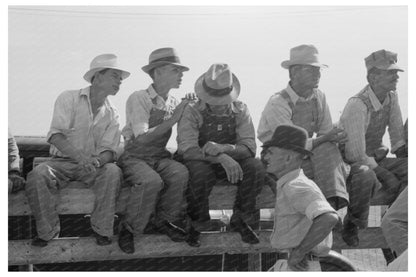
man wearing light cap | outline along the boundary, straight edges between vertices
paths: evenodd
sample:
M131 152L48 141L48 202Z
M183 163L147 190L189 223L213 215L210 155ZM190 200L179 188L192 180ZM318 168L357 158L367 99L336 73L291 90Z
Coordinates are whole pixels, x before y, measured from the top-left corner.
M71 181L80 181L93 190L95 196L94 209L91 214L91 226L98 245L110 245L113 231L116 198L119 192L122 177L120 168L113 163L116 158L116 153L120 140L120 132L119 115L116 109L109 100L108 96L117 94L122 81L131 74L120 68L117 63L117 56L113 54L104 54L96 57L92 60L89 70L85 73L84 78L91 86L78 90L69 90L60 94L56 100L50 129L46 139L51 145L50 151L52 159L37 166L27 175L26 193L31 209L36 221L37 237L32 241L32 245L42 247L46 246L48 241L59 235L60 227L58 213L56 209L56 191L63 188Z
M231 184L239 186L230 223L231 230L239 232L244 242L254 244L259 242L258 236L253 230L258 224L258 214L256 208L256 197L260 191L264 180L264 170L260 161L255 158L256 148L254 127L247 106L237 99L240 92L240 83L227 64L217 63L210 66L207 72L201 75L195 83L195 91L200 101L186 107L178 126L178 150L189 170L190 177L188 198L188 213L192 221L191 240L198 241L200 231L209 230L210 222L208 197L217 179L227 179Z
M349 209L344 220L343 239L350 245L358 245L358 229L367 227L369 203L371 196L380 189L386 191L392 202L407 185L407 150L404 133L403 122L396 89L399 71L403 71L397 64L397 54L383 49L370 54L365 60L368 84L357 94L349 99L340 118L340 123L349 137L345 145L345 160L354 167L364 168L375 175L373 185L367 182L367 189L363 189L364 184L359 182L352 182L350 189L350 199L360 199L351 208L357 207L356 212ZM387 158L388 148L381 143L386 130L388 126L391 145L391 153L395 154L397 158Z
M126 254L135 252L134 241L134 235L139 238L145 232L156 232L165 234L175 242L185 241L187 237L185 230L178 225L185 213L184 208L184 194L188 181L188 171L184 165L172 159L172 154L165 148L171 135L173 125L179 120L189 100L184 100L180 103L170 93L171 89L176 89L180 87L183 73L190 69L182 64L175 49L168 47L154 50L149 57L149 63L141 68L152 78L152 84L146 89L133 92L129 97L126 104L126 126L122 129L122 134L125 140L125 151L121 156L118 164L122 169L125 182L129 185L131 190L127 204L126 211L121 223L122 227L119 236L119 246Z
M301 45L290 49L290 59L282 62L282 67L289 70L290 81L286 88L271 96L262 113L258 129L258 139L263 142L270 140L276 127L284 124L300 126L308 132L306 148L315 154L311 157L303 161L302 168L306 175L317 184L332 207L337 210L348 205L349 198L346 187L346 180L348 173L348 167L343 161L336 143L345 140L346 136L342 129L334 128L325 95L318 87L322 69L328 66L319 62L318 49L312 45Z
M309 135L304 128L292 125L279 125L270 139L264 143L264 161L266 165L266 171L277 179L276 186L276 194L274 226L271 238L271 245L280 251L288 253L288 270L279 262L274 265L274 271L320 271L319 256L327 256L332 246L332 229L339 220L337 213L328 203L318 186L306 176L301 168L304 157L314 155L305 147Z

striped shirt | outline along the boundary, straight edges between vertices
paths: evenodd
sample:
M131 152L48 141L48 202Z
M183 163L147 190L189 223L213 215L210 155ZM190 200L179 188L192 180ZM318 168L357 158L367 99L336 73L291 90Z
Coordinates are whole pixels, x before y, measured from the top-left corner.
M91 108L90 95L90 87L79 90L71 90L65 91L59 95L55 103L51 125L47 137L48 143L52 135L59 133L64 135L69 142L77 149L82 151L85 155L92 156L96 156L105 151L112 151L115 155L120 141L120 132L119 115L116 109L107 98L94 118ZM66 157L53 145L51 145L50 152L52 156Z
M345 146L345 154L348 161L353 162L359 162L368 166L372 169L378 166L374 158L366 155L366 146L365 137L371 118L372 109L368 109L362 100L356 97L353 97L348 100L340 119L340 127L343 128L348 135L348 140ZM390 137L392 153L405 144L403 122L400 108L398 100L398 96L396 92L389 92L390 97L386 97L383 103L380 102L368 84L360 93L364 92L363 96L368 97L374 110L377 111L391 104L388 126L388 130Z

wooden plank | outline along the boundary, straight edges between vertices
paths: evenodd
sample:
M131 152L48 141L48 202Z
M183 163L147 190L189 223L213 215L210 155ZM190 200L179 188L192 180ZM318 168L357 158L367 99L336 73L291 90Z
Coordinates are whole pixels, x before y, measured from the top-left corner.
M167 236L161 235L145 235L135 238L135 246L136 252L133 254L126 254L120 250L115 237L112 244L107 246L99 246L95 243L95 239L91 237L85 238L64 238L52 240L47 246L42 248L34 247L30 245L30 240L9 241L8 258L9 265L75 262L97 261L127 259L166 257L206 255L219 255L224 253L233 254L270 252L277 252L271 246L269 242L270 232L264 231L260 233L260 243L252 245L242 242L240 235L234 232L220 233L203 233L201 236L201 246L197 248L188 246L185 242L176 243L170 240Z

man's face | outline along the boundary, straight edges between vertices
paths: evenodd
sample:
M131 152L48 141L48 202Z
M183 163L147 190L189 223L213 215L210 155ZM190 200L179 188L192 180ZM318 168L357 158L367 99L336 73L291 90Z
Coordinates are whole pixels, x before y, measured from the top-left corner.
M102 89L108 93L108 95L115 95L119 90L121 84L122 78L122 73L120 70L112 69L108 69L103 72L99 72L97 76L94 78L98 81L94 82L95 83Z
M379 70L374 74L373 83L374 81L373 86L374 88L378 88L378 90L387 92L391 91L395 91L397 86L398 80L399 79L398 72L397 70Z
M162 66L156 69L155 76L155 81L164 85L169 88L179 88L181 84L183 75L183 68L172 65L168 65Z
M285 165L287 156L287 150L272 146L267 148L266 153L264 157L264 160L266 164L266 172L267 172L276 176L279 176L279 173L283 171L285 169Z
M296 82L299 86L304 87L305 91L307 89L313 89L318 88L321 75L321 71L320 67L317 67L309 65L294 65L297 67L293 70L292 81L292 82Z

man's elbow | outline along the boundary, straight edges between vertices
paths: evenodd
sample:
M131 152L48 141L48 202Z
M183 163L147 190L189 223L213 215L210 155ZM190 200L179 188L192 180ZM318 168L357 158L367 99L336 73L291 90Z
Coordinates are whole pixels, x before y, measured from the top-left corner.
M334 212L330 212L322 215L323 218L321 219L323 220L328 224L326 225L331 226L331 229L336 225L339 219L338 215Z

